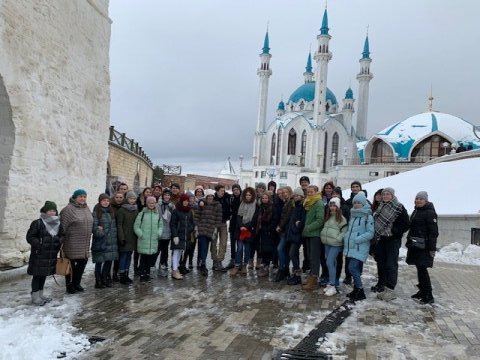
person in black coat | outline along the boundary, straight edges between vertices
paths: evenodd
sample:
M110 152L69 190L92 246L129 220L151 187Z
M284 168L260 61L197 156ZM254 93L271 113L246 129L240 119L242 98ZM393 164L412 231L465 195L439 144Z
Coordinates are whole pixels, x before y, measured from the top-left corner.
M415 198L415 208L410 218L410 230L408 234L406 243L407 251L406 263L410 265L415 265L417 269L418 283L419 291L415 294L411 298L419 299L422 304L429 304L434 302L431 283L428 271L433 265L436 248L438 233L437 215L434 207L432 203L428 201L428 195L426 191L420 191ZM424 241L424 245L420 244Z
M261 203L258 210L256 233L260 241L260 252L262 256L262 263L259 270L257 272L257 277L265 277L269 275L269 268L270 264L273 260L273 255L276 250L276 245L273 237L276 233L275 229L277 220L275 219L276 213L274 212L271 195L265 192L261 197Z
M53 299L43 296L43 292L46 276L55 274L57 257L63 238L63 232L58 215L57 207L55 203L47 200L40 211L40 218L32 222L26 236L26 240L31 246L31 253L27 273L33 276L31 284L31 290L32 304L42 306Z
M293 195L294 203L294 207L290 217L288 226L286 232L287 241L290 245L289 256L292 262L293 269L292 274L287 280L287 285L296 285L301 284L301 273L299 257L299 250L302 243L302 233L305 225L306 213L303 205L304 195L302 188L296 188Z
M229 224L230 243L231 249L231 256L230 261L226 267L228 270L233 268L235 264L236 248L236 241L239 240L235 237L236 233L237 223L236 225L238 210L241 202L241 198L242 190L239 184L232 184L232 194L230 203L231 209L231 218Z

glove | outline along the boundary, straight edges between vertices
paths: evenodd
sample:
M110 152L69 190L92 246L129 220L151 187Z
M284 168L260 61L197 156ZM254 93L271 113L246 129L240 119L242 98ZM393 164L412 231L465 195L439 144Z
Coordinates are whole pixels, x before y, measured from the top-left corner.
M435 253L437 252L434 251L429 251L430 256L433 258L435 257Z
M179 237L174 237L173 239L173 243L176 245L180 244L179 243Z

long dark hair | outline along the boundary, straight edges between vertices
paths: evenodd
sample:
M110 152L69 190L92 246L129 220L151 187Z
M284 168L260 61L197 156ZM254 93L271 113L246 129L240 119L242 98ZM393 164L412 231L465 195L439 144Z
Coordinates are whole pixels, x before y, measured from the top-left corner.
M373 198L372 205L371 209L373 214L376 210L377 210L381 202L382 201L376 201L376 199L375 199L377 195L382 193L383 189L382 187L381 189L377 190L374 195Z
M103 211L102 212L103 207L101 205L99 201L95 208L95 213L98 220L101 220ZM111 220L114 219L115 219L115 210L110 203L107 209L109 209L110 216Z

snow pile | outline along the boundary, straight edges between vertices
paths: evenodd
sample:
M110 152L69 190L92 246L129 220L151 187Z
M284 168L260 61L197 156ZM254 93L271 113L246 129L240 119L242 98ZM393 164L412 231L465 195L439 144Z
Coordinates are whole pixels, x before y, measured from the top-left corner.
M480 246L475 245L471 245L465 246L457 242L456 242L443 247L436 254L435 261L445 262L450 263L458 263L472 265L480 265Z
M54 302L43 307L38 307L29 305L17 307L7 307L0 309L0 347L1 351L0 358L5 360L28 359L36 359L40 360L54 359L58 357L69 358L76 358L81 353L89 349L90 344L87 336L78 333L77 329L71 325L70 321L77 311L78 305L71 299L65 299L61 304Z
M446 191L446 189L476 189L478 186L478 177L475 169L480 169L480 157L472 158L440 163L426 166L392 176L376 180L362 185L368 191L369 200L379 188L391 187L395 189L395 195L406 208L410 215L413 210L415 195L422 190L427 191L429 195L429 199L434 205L438 215L452 215L479 214L480 210L480 191L470 191L468 194L468 201L458 201L458 192L454 191ZM350 196L349 191L345 191L344 197Z

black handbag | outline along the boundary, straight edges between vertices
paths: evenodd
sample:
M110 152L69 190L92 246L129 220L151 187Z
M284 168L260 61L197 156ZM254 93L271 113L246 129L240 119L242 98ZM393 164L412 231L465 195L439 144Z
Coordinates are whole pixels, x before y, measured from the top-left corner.
M426 245L426 240L425 238L415 237L410 237L411 243L412 241L412 246L419 249L425 249Z

